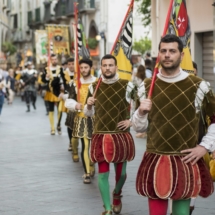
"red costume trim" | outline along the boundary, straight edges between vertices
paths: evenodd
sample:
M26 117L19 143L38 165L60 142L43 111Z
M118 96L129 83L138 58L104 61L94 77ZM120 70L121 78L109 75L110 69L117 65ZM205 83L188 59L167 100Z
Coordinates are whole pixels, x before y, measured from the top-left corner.
M130 161L134 159L135 153L135 148L133 139L130 133L118 133L116 134L93 134L92 139L90 154L91 160L94 162L101 162L105 161L109 163L113 162L114 163L120 163L126 161Z
M145 152L144 156L138 171L136 182L136 186L137 192L141 195L146 196L152 199L165 199L172 198L173 200L186 199L198 196L207 197L213 193L214 188L212 179L208 170L203 160L199 160L194 166L190 163L186 164L181 160L183 156L175 155L161 155Z

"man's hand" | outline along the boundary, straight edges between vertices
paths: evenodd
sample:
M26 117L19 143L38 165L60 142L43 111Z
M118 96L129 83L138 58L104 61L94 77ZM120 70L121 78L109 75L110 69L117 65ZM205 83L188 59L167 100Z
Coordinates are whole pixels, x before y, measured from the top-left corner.
M182 152L180 153L189 153L189 154L182 158L182 162L183 160L185 164L186 163L192 162L192 166L193 165L202 157L207 153L207 149L205 147L198 145L194 148L180 151Z
M46 77L48 80L50 77L50 76L47 72Z
M119 129L124 131L131 126L131 121L129 120L125 120L120 122L117 124L117 126Z
M139 109L138 107L139 115L143 116L144 115L150 111L152 106L152 101L149 99L145 99L141 101L140 104Z
M62 99L63 99L64 93L60 93L58 97Z
M81 110L82 108L82 104L78 103L77 103L75 107L76 110Z
M89 97L87 100L87 109L90 110L92 109L92 107L95 103L96 99L93 97Z

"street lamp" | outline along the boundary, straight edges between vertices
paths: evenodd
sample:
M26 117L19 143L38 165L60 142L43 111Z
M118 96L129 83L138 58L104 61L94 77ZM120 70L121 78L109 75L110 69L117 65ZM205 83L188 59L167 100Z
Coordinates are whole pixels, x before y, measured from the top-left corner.
M99 41L102 39L104 40L104 56L106 53L106 39L105 32L103 31L101 32L97 35L96 36L96 40Z

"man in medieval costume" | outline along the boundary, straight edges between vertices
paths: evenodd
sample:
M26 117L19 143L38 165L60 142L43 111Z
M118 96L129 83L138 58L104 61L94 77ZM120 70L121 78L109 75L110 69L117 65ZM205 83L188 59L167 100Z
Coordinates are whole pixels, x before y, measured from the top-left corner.
M215 98L207 82L198 77L190 75L180 68L180 64L183 58L183 45L181 41L177 36L168 34L161 39L159 46L159 56L161 68L157 75L157 79L155 83L152 99L142 99L139 107L134 114L132 120L132 124L134 129L139 132L147 130L147 147L138 171L136 182L136 187L138 194L148 197L150 215L166 215L167 211L169 198L173 199L173 208L172 215L189 215L190 203L190 199L199 195L203 197L207 197L212 194L214 189L212 180L209 172L202 158L207 152L215 150ZM198 145L199 120L203 111L210 117L211 124L208 128L208 132L202 139L200 144ZM142 87L146 95L149 91L152 79L146 79Z
M33 108L36 109L36 105L37 91L36 87L37 75L38 75L36 70L32 68L32 63L28 61L26 70L22 73L20 81L23 88L24 88L24 92L27 109L26 112L30 112L30 103L32 103Z
M65 106L70 111L75 112L74 122L70 122L73 124L72 141L72 155L74 163L79 161L78 148L79 139L81 140L82 146L81 157L85 173L83 177L83 183L87 184L91 184L91 176L94 176L95 171L94 166L90 160L89 155L89 149L91 141L93 128L93 117L86 117L83 112L83 108L88 94L88 89L89 85L95 82L96 78L91 75L92 61L89 59L81 59L79 63L80 72L82 76L80 79L80 83L81 85L79 89L75 81L71 82L71 88L74 88L73 93L75 90L75 97L69 94L69 98L66 99Z
M49 113L49 118L51 129L51 135L55 135L54 113L54 106L59 104L59 99L58 97L63 89L64 89L63 82L63 78L64 76L62 67L58 65L58 63L57 56L54 54L52 54L50 59L51 61L51 66L46 67L44 72L42 75L42 81L43 83L47 83L47 90L44 99L46 101L48 101ZM58 117L57 130L60 135L61 133L61 125L60 125L62 113L59 110L58 113Z
M112 214L112 211L117 214L121 212L122 206L121 195L123 186L126 179L126 169L127 161L133 160L135 155L135 148L133 139L129 131L130 122L129 109L131 95L134 88L133 84L127 80L120 79L117 73L117 61L115 57L111 55L106 55L101 59L102 80L100 86L97 88L98 81L90 86L88 98L84 110L86 116L95 116L95 121L92 139L90 155L93 162L98 162L98 183L105 210L101 215L107 215ZM114 163L116 178L116 183L113 192L113 201L111 206L109 186L109 169L110 163Z

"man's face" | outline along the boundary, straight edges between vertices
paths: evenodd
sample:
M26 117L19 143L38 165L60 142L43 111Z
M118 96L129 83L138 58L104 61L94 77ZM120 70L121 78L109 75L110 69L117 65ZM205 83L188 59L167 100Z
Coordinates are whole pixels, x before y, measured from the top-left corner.
M51 58L51 62L52 66L57 66L58 62L58 61L56 56L52 57Z
M90 76L91 72L91 69L89 65L85 63L83 63L79 65L80 70L81 74L84 78Z
M114 77L118 68L115 64L115 63L114 59L103 59L101 63L101 68L102 74L106 79L110 79Z
M162 42L160 45L159 55L160 61L160 63L162 67L165 71L169 71L171 74L171 70L173 72L179 67L181 62L183 58L184 53L183 52L181 53L178 48L178 44L177 42L165 43Z
M72 73L74 70L74 62L68 62L67 66Z

